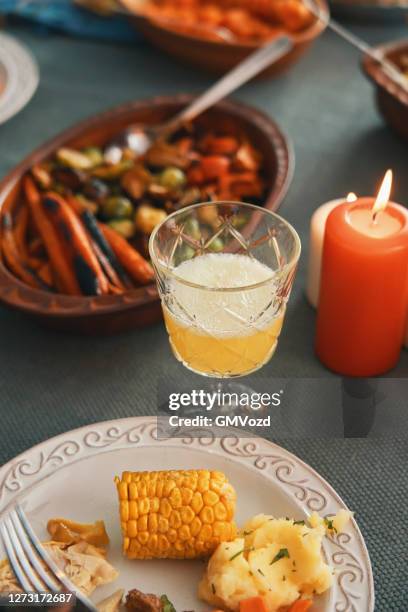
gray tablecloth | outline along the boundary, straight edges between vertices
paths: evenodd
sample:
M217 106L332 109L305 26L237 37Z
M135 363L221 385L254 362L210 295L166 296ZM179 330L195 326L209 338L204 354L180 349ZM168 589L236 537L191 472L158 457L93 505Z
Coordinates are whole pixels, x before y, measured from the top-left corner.
M360 194L373 194L386 168L393 167L396 177L394 199L404 203L408 194L407 146L385 127L375 111L371 88L360 73L357 53L331 34L327 32L303 61L291 71L274 81L250 83L237 94L236 98L255 105L274 116L293 139L297 158L296 176L280 212L297 227L303 241L304 253L277 355L262 372L262 376L315 377L331 376L313 355L314 313L303 297L309 216L320 203L353 190ZM171 356L162 324L116 337L90 338L46 332L24 317L0 307L0 462L4 462L33 444L65 430L99 420L132 415L153 414L156 409L157 375L181 377L181 368ZM27 108L0 129L0 176L6 173L34 147L72 123L102 109L130 99L165 93L200 90L210 83L210 77L176 63L146 45L125 46L71 40L59 35L41 37L21 28L12 30L32 49L41 66L41 88ZM355 511L367 541L374 567L379 612L402 612L408 599L406 572L406 520L408 450L405 440L294 440L281 442L325 476ZM406 35L406 28L389 29L369 27L357 30L373 42ZM404 351L393 376L405 376L408 371L408 353Z

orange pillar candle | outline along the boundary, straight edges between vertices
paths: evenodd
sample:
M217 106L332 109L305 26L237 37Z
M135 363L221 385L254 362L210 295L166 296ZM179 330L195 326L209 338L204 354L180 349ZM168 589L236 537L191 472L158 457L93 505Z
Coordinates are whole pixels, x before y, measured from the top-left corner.
M324 239L320 290L317 323L316 349L318 357L330 369L347 376L375 376L390 370L398 361L405 331L408 289L408 212L404 207L388 201L391 185L391 173L387 174L376 201L372 198L360 198L353 204L341 204L332 211L327 220Z

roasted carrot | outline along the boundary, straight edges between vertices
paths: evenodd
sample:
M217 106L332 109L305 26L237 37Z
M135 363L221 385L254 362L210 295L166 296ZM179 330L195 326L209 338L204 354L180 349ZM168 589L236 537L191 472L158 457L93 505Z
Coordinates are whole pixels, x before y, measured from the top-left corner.
M123 294L124 291L118 287L111 283L109 283L109 289L110 293L115 295L119 295Z
M40 284L33 273L20 257L13 232L13 224L11 215L8 213L4 213L1 219L2 223L1 224L1 251L8 266L13 273L24 282L32 287L39 288Z
M311 608L313 604L311 600L298 600L289 608L288 612L306 612Z
M92 246L100 264L104 271L109 281L109 289L111 290L112 286L118 289L119 293L122 293L125 289L125 287L119 278L116 272L113 268L109 261L99 247L98 244L92 241Z
M43 251L44 247L44 245L40 237L36 236L38 237L35 237L29 242L28 247L28 251L29 255L36 256L37 256Z
M14 225L14 229L15 241L17 248L20 254L25 258L27 258L28 254L26 239L27 229L28 225L29 213L28 207L24 204L22 204L19 209L17 213Z
M47 252L56 277L58 289L65 293L73 295L81 295L80 287L75 275L67 253L65 252L57 231L47 215L42 205L41 197L31 177L27 176L24 179L24 189L27 201L36 227L42 239Z
M50 287L52 287L53 283L52 271L51 266L49 261L47 261L38 269L36 273L37 275L42 281L43 282Z
M119 261L131 277L136 281L143 284L146 284L152 281L154 277L154 272L152 266L118 233L107 225L100 223L99 226Z
M120 280L119 276L122 276L124 281L126 281L126 287L130 287L131 283L129 282L123 269L120 265L112 250L99 229L93 213L83 208L78 199L73 196L68 196L67 201L69 205L83 223L87 234L98 261L103 271L106 275L109 281L109 289L114 284L122 293L125 288L125 284Z
M267 608L264 600L261 596L256 596L240 601L240 609L239 607L240 612L267 612Z
M37 270L41 268L44 264L44 260L38 257L28 256L25 260L29 267L33 270Z
M81 222L70 206L59 194L52 192L48 192L44 195L43 202L43 206L50 215L59 231L67 247L71 247L74 264L76 268L78 281L82 290L86 294L103 294L108 293L108 282L89 241L87 234ZM95 278L95 282L91 284L91 279L92 273ZM83 287L81 284L83 278Z
M206 179L204 175L204 173L200 165L193 165L187 172L187 179L190 185L200 185L204 183Z
M127 288L131 288L133 285L120 262L116 256L109 243L102 232L94 215L94 214L89 211L82 211L81 218L91 238L106 258L123 284Z
M200 166L206 180L214 179L224 175L228 172L230 164L230 160L226 157L221 155L210 155L206 156L203 156L200 163Z
M69 205L75 213L79 216L84 210L84 209L78 199L71 195L67 195L69 196L66 196L66 200Z
M235 137L231 136L218 137L210 133L206 138L203 139L202 147L206 152L217 155L232 155L238 150L239 144L238 140Z

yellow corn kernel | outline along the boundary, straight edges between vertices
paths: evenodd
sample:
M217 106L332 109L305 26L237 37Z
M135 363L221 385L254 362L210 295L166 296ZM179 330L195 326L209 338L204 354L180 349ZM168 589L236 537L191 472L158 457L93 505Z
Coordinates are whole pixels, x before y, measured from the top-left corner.
M200 492L195 492L193 495L191 502L191 507L195 513L196 515L200 512L203 507L204 503Z
M206 491L203 495L203 500L204 504L209 506L213 506L218 503L219 497L214 491Z
M134 500L128 502L128 518L132 520L133 520L137 519L139 515L138 510L137 502Z
M232 540L236 533L236 527L233 521L236 496L235 491L223 473L209 470L176 470L157 472L124 472L121 478L115 478L120 505L120 517L123 536L123 551L130 558L140 559L149 558L195 558L211 554L220 542Z
M128 537L133 538L135 538L137 534L137 522L134 520L129 520L127 524L127 533Z
M183 524L188 525L192 522L195 516L194 512L190 506L183 506L180 511L180 513L181 519Z
M148 531L152 534L153 534L157 533L158 529L158 523L157 514L153 513L148 515Z
M148 514L150 509L150 503L149 498L145 497L146 498L139 499L138 508L140 516L141 515Z
M204 506L204 507L200 513L200 517L203 523L212 524L213 524L214 520L214 512L211 506Z

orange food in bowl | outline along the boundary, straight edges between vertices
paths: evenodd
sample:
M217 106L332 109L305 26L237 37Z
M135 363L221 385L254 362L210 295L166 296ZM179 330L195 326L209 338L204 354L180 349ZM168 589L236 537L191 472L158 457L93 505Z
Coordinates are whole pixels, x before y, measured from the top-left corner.
M171 0L150 0L144 12L153 19L172 29L208 39L216 39L222 32L242 42L263 42L275 36L281 31L297 32L309 26L314 18L300 0L203 0L185 0L175 3Z

